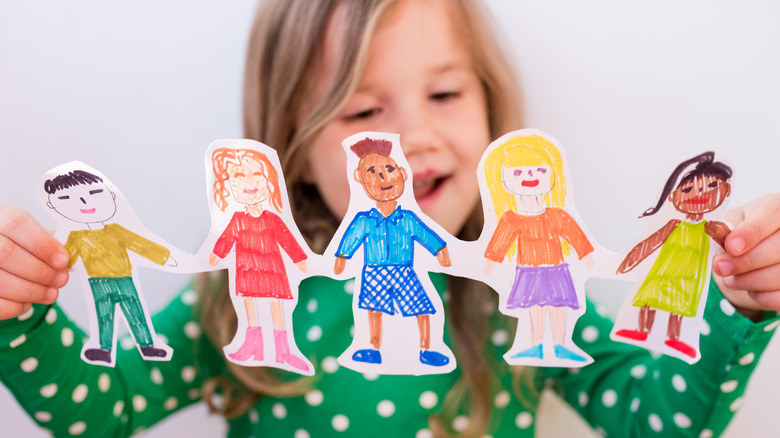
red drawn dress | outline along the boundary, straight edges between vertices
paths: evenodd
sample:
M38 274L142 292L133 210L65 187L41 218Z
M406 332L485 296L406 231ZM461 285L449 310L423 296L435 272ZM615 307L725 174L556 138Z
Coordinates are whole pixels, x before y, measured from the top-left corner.
M280 246L295 263L305 260L307 256L280 217L265 209L260 216L255 217L245 212L236 212L216 243L213 252L219 257L224 259L235 245L236 262L235 286L237 295L245 297L293 299L281 254Z

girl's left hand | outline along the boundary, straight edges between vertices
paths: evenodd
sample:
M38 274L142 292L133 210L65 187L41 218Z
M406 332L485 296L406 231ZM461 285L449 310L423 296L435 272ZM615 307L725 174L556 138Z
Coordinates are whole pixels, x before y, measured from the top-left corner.
M719 254L715 257L713 269L716 275L715 280L726 298L744 315L750 317L759 317L761 312L765 310L780 311L780 194L769 194L740 207L726 212L726 219L735 226L725 239L725 252Z

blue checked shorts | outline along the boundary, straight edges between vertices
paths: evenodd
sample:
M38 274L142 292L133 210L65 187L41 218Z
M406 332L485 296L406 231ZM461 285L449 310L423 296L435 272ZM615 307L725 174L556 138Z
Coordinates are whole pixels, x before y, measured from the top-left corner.
M436 310L411 265L365 265L362 274L361 288L358 299L358 308L382 312L391 315L395 314L393 303L395 301L403 316L414 316L422 314L434 314Z

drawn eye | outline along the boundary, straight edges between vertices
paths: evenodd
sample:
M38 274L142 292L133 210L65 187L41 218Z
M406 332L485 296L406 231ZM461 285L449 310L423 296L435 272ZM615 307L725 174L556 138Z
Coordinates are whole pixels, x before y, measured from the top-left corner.
M513 173L514 176L521 176L522 174L522 170L520 169L515 169Z
M687 187L685 188L681 188L680 190L684 193L688 193L692 191L693 187Z
M89 191L89 194L92 195L101 193L105 190L101 189L95 189L97 190L93 190Z
M392 173L395 169L396 168L391 165L387 165L385 166L386 168L388 173Z
M71 198L67 195L63 195L65 196L59 196L58 199L62 200L66 200Z
M375 174L375 170L374 166L372 166L367 169L367 173Z
M708 187L713 188L717 187L719 183L718 181L714 181L709 184L708 183Z
M252 174L255 176L262 176L263 174L262 172L258 171L257 171Z
M235 178L243 178L247 176L243 173L241 172L237 172L232 176Z
M547 172L547 169L543 168L538 168L536 169L539 173L544 174L548 173Z

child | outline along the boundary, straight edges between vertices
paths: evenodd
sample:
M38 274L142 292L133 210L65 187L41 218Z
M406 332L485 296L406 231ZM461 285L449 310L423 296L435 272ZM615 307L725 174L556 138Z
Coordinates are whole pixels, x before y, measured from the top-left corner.
M77 330L56 308L36 305L30 314L28 302L50 305L66 280L64 251L28 214L3 208L2 235L16 243L11 250L28 255L2 258L2 317L23 316L0 327L0 377L39 424L63 435L111 436L134 433L201 397L230 418L231 436L297 436L338 435L429 436L460 430L465 436L533 436L535 395L547 381L594 426L613 436L659 433L720 434L735 410L748 377L771 334L737 314L729 316L718 309L718 290L712 284L707 313L712 331L701 347L704 359L693 367L666 356L655 360L644 350L609 341L605 335L612 324L589 308L580 321L588 342L576 330L575 339L596 361L575 374L559 369L509 369L500 358L504 349L486 342L488 330L507 325L504 319L484 313L486 300L496 309L494 294L477 284L447 278L449 335L460 366L451 374L426 376L365 376L334 366L331 360L349 341L351 302L348 285L317 277L301 284L296 327L319 327L323 337L311 336L300 350L317 362L317 380L291 381L291 375L226 363L216 350L235 334L235 314L229 300L225 276L199 278L201 315L191 314L192 294L186 293L154 318L158 333L165 334L176 351L171 364L149 365L123 350L116 370L104 370L81 363L63 333ZM316 252L324 248L348 205L341 139L363 130L399 132L417 185L416 196L423 210L450 232L472 240L481 228L475 172L478 160L491 138L522 126L514 80L476 4L465 0L403 0L398 2L279 0L263 4L251 35L245 85L245 135L279 148L296 219ZM740 288L753 269L777 264L775 254L753 254L753 248L777 229L767 213L778 207L777 198L766 198L745 208L745 220L725 241L734 268L732 285ZM725 290L730 300L744 309L766 309L759 292L750 297ZM755 255L755 265L744 267L744 254ZM774 291L779 285L769 280L760 290ZM214 402L215 388L220 388L222 403Z

